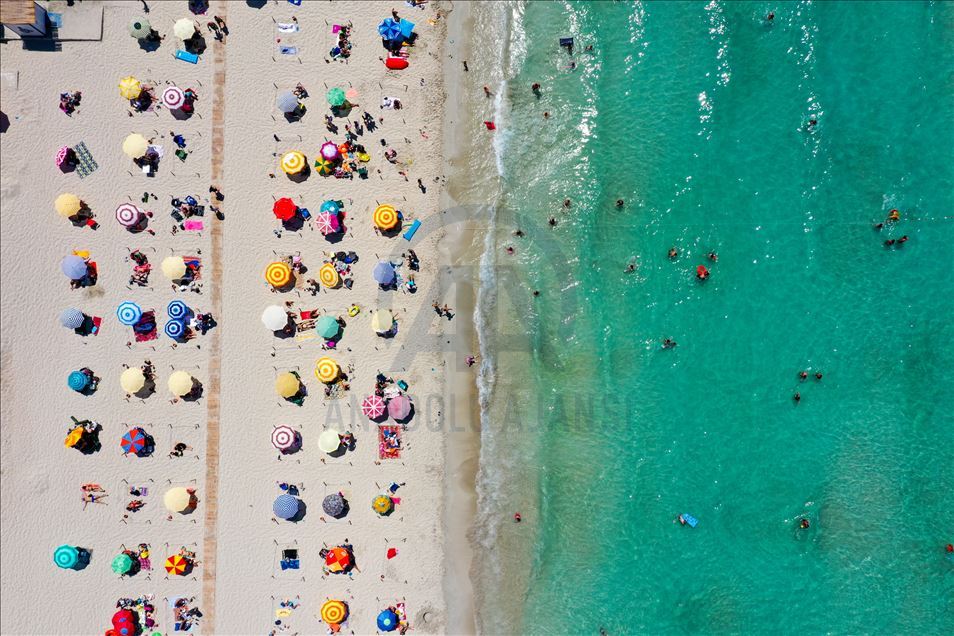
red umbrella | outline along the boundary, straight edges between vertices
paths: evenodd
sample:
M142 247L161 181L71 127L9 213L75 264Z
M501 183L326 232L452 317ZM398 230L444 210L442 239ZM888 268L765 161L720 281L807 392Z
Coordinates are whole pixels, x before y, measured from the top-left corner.
M286 221L294 217L298 209L297 205L288 197L278 199L274 204L273 209L274 216L283 221Z
M137 427L128 431L121 439L121 446L124 452L138 454L146 446L146 439L142 429Z
M127 609L121 609L114 614L112 621L115 632L121 636L135 636L137 631L135 617L132 611Z

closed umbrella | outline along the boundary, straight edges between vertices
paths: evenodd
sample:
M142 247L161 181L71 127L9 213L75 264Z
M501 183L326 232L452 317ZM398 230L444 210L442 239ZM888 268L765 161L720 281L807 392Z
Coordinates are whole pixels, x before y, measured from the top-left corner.
M325 513L337 519L346 509L346 501L340 493L334 493L328 495L323 499L322 508Z
M375 265L372 274L373 278L378 284L387 286L394 283L396 276L396 272L394 267L389 261L381 261Z
M388 412L391 418L399 421L407 418L411 411L411 404L410 400L407 396L402 394L390 399L388 402Z
M271 331L279 331L284 329L288 326L289 318L287 311L282 307L275 305L269 305L263 312L261 318L262 323Z
M300 173L305 167L307 163L305 155L298 151L291 151L282 155L280 162L282 170L287 174L292 175Z
M341 229L339 218L335 215L328 212L320 212L316 218L316 225L321 234L326 236L338 233Z
M338 378L340 371L338 364L334 360L326 356L316 360L315 371L315 375L321 382L328 383L332 383Z
M116 210L115 216L120 225L128 228L136 226L140 221L142 217L142 212L138 207L131 203L127 202L119 205Z
M398 223L398 217L397 212L393 206L382 204L377 207L373 214L373 222L378 228L385 231L393 229Z
M273 504L273 512L276 517L286 520L294 518L299 513L300 500L292 495L286 494L280 494L275 500Z
M54 203L54 207L58 214L64 217L69 217L78 213L81 209L81 200L75 194L65 193L58 196Z
M114 573L120 575L124 575L129 572L133 564L133 562L130 556L124 553L119 553L112 561L111 568Z
M338 215L341 211L341 206L338 201L332 200L326 200L321 204L320 208L320 212L326 212L330 213L334 215Z
M185 320L192 316L193 312L182 300L172 300L167 307L167 313L170 318L176 320Z
M185 96L183 90L175 86L169 86L164 91L162 95L162 101L165 106L171 110L177 110L185 104Z
M53 557L54 563L59 567L65 569L73 569L79 562L79 551L76 547L67 545L61 545L55 549Z
M385 403L382 397L377 395L371 395L363 400L361 407L362 413L368 418L373 420L381 417L384 413L386 409Z
M319 336L326 339L331 339L338 335L340 330L340 326L335 318L325 315L318 319L316 326L316 330Z
M301 383L299 378L294 374L290 372L283 372L277 376L275 383L275 389L279 396L286 399L293 397L298 394L301 389Z
M319 270L319 281L325 286L331 288L336 288L340 283L340 276L336 268L331 263L325 263Z
M196 30L195 24L193 20L188 18L183 18L178 20L174 23L173 30L174 35L182 40L186 40L190 38L195 34Z
M266 268L265 275L266 281L274 287L279 288L285 287L292 279L292 269L286 262L273 262Z
M338 146L332 142L325 142L320 149L320 154L325 160L333 161L338 158L340 154Z
M81 371L75 370L70 373L68 377L68 384L69 388L75 391L80 392L84 391L90 384L90 379L88 375Z
M164 506L171 512L182 513L192 508L195 504L194 495L183 487L173 487L166 491L164 498Z
M274 202L273 209L273 215L282 221L288 221L296 215L298 210L298 207L291 198L283 197Z
M294 447L297 442L297 433L290 427L286 425L282 425L274 428L271 437L271 441L274 446L281 451L285 451Z
M131 159L138 159L144 156L148 149L149 143L145 137L137 133L133 133L126 137L122 145L123 152Z
M143 17L136 17L129 23L129 31L131 36L137 39L143 39L149 36L151 32L151 25L147 19Z
M73 308L66 308L60 315L60 321L63 326L70 329L78 329L85 323L85 315L80 310Z
M339 449L341 444L340 433L333 429L329 429L322 432L318 439L318 446L321 451L330 454L335 452Z
M180 320L173 320L171 319L165 323L164 332L166 335L174 340L179 340L185 335L187 327L184 321Z
M125 99L130 100L138 98L142 91L141 83L136 78L131 76L126 77L121 79L119 85L120 94Z
M348 607L346 603L340 600L327 600L321 607L320 612L321 620L329 625L338 625L344 622L348 616Z
M333 573L341 573L347 570L351 565L351 555L349 551L343 547L338 546L331 549L326 556L325 564L329 571Z
M180 397L186 395L192 391L194 383L194 379L189 373L180 370L172 373L169 378L167 383L169 391L175 396Z
M393 509L393 500L389 497L385 495L378 495L372 501L372 508L378 515L384 516L390 513Z
M394 323L392 311L384 309L386 310L377 310L372 314L371 325L374 331L379 334L385 334L391 331Z
M143 313L141 307L136 303L129 301L125 301L118 306L116 314L121 324L129 326L135 325L141 318Z
M294 112L299 105L298 97L292 91L284 91L277 96L276 105L279 111L283 113L289 113Z
M336 87L329 90L326 95L329 104L333 107L340 107L346 102L346 96L344 90Z
M76 255L67 255L61 262L61 270L66 276L72 280L79 280L85 277L88 272L88 266L86 260Z
M126 432L121 439L121 447L125 455L126 454L132 453L137 454L145 448L147 441L144 431L140 427L135 427Z
M129 367L123 371L120 377L120 387L127 393L134 394L140 391L145 386L146 378L140 367Z
M183 258L178 256L169 256L164 259L161 264L161 269L164 275L171 280L177 280L181 279L186 275L187 267Z

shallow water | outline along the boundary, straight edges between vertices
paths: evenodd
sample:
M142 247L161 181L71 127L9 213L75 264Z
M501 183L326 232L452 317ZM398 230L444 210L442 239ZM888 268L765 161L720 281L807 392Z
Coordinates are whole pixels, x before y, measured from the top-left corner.
M954 539L954 400L950 391L954 349L954 3L730 3L532 2L498 6L484 16L484 38L506 37L495 135L503 186L483 295L485 358L495 371L482 440L478 542L485 550L478 569L480 626L485 633L660 632L868 631L941 633L954 631L954 561L942 549ZM902 219L879 232L871 226L898 208ZM696 530L673 523L683 511L700 519ZM572 57L556 45L558 36L577 38ZM824 373L823 380L798 381L802 369ZM884 239L910 236L901 248L885 248ZM705 283L694 278L700 263L712 270ZM812 524L805 532L794 529L803 514ZM540 100L529 91L533 81L544 85ZM510 523L514 509L523 511L524 524ZM659 347L667 336L679 342L673 350Z

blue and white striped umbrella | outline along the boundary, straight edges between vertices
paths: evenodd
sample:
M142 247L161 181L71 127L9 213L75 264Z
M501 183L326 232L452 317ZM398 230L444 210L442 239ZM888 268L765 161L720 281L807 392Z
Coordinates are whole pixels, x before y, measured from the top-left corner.
M273 504L273 513L278 517L286 520L294 518L299 513L299 499L289 494L282 494L277 497Z
M170 320L165 324L164 333L171 338L178 341L185 334L186 328L185 323L180 320Z
M118 306L116 314L120 322L124 325L131 326L136 324L142 316L142 310L139 305L130 301L125 301Z
M182 300L175 300L170 302L167 308L168 315L171 319L178 320L184 320L192 315L192 311Z
M85 320L85 316L80 310L73 308L67 308L60 314L60 321L63 326L70 329L76 329L82 326Z

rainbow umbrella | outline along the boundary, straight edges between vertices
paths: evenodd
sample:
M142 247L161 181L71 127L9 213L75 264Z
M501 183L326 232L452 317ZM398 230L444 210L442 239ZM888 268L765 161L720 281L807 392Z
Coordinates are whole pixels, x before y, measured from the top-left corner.
M169 303L167 310L168 315L171 319L178 320L184 320L189 318L193 312L182 300L174 300Z
M125 433L121 439L121 444L124 454L132 453L137 454L143 450L147 443L147 439L142 428L136 427Z
M273 262L266 268L265 275L265 280L275 288L283 288L291 282L293 273L291 268L286 262Z
M378 228L385 231L393 229L397 224L399 219L397 212L393 206L382 204L377 207L373 214L373 222Z
M131 203L123 203L117 207L115 215L118 222L123 226L128 228L133 227L141 220L142 212L138 207Z
M322 235L326 236L337 233L341 230L340 222L337 216L328 212L320 212L316 218L316 225Z
M66 276L72 280L80 280L86 276L88 272L88 265L85 259L76 255L67 255L61 262L61 270Z
M275 427L271 436L271 441L274 446L281 451L285 451L295 446L297 441L297 433L290 427L285 425Z
M341 206L338 201L332 200L326 200L321 204L320 208L320 212L327 212L332 214L337 215L341 212Z
M165 323L164 332L166 335L174 340L180 340L186 334L186 327L185 322L178 320L170 320Z
M68 384L69 388L80 393L89 386L90 380L86 373L76 370L70 373L68 377Z
M120 575L124 575L128 573L133 566L133 562L130 556L125 553L119 553L112 561L111 568L114 573Z
M54 563L59 567L65 569L73 569L79 562L79 551L76 547L67 545L61 545L55 549L53 557Z
M405 419L410 415L411 409L411 400L405 395L399 395L390 399L388 403L388 412L391 418L399 421Z
M324 176L331 175L334 171L334 164L326 159L322 157L315 161L314 165L319 175Z
M321 607L320 612L321 620L329 625L337 625L342 623L348 618L348 607L346 603L340 600L327 600Z
M331 573L341 573L351 566L351 556L349 551L343 547L339 546L330 550L326 557L326 566Z
M66 308L60 315L60 321L63 326L70 329L78 329L84 324L86 317L80 310L73 308Z
M330 141L323 144L320 149L320 153L323 158L328 160L333 161L339 157L340 155L337 145Z
M169 110L176 110L183 106L185 102L185 96L183 90L175 86L169 86L164 91L162 95L162 101Z
M335 318L328 315L324 315L316 322L316 330L319 336L326 339L331 339L338 335L340 331L340 326Z
M273 503L273 512L276 517L286 520L293 519L299 512L300 500L289 494L280 494Z
M282 221L288 221L296 215L298 210L298 207L291 198L283 197L274 202L273 209L273 215Z
M381 417L384 413L386 409L385 403L382 397L377 395L371 395L363 400L361 407L362 413L368 418L373 420Z
M118 306L116 314L121 324L128 326L132 326L139 322L143 314L141 307L136 303L129 301L125 301Z
M372 501L372 508L378 515L384 516L388 514L392 511L394 506L393 501L391 498L385 495L378 495Z
M379 630L386 632L394 631L398 627L399 618L395 612L389 608L379 613L377 620L377 625Z
M172 575L185 575L191 564L190 561L181 555L176 554L171 556L166 559L164 566L167 572Z

